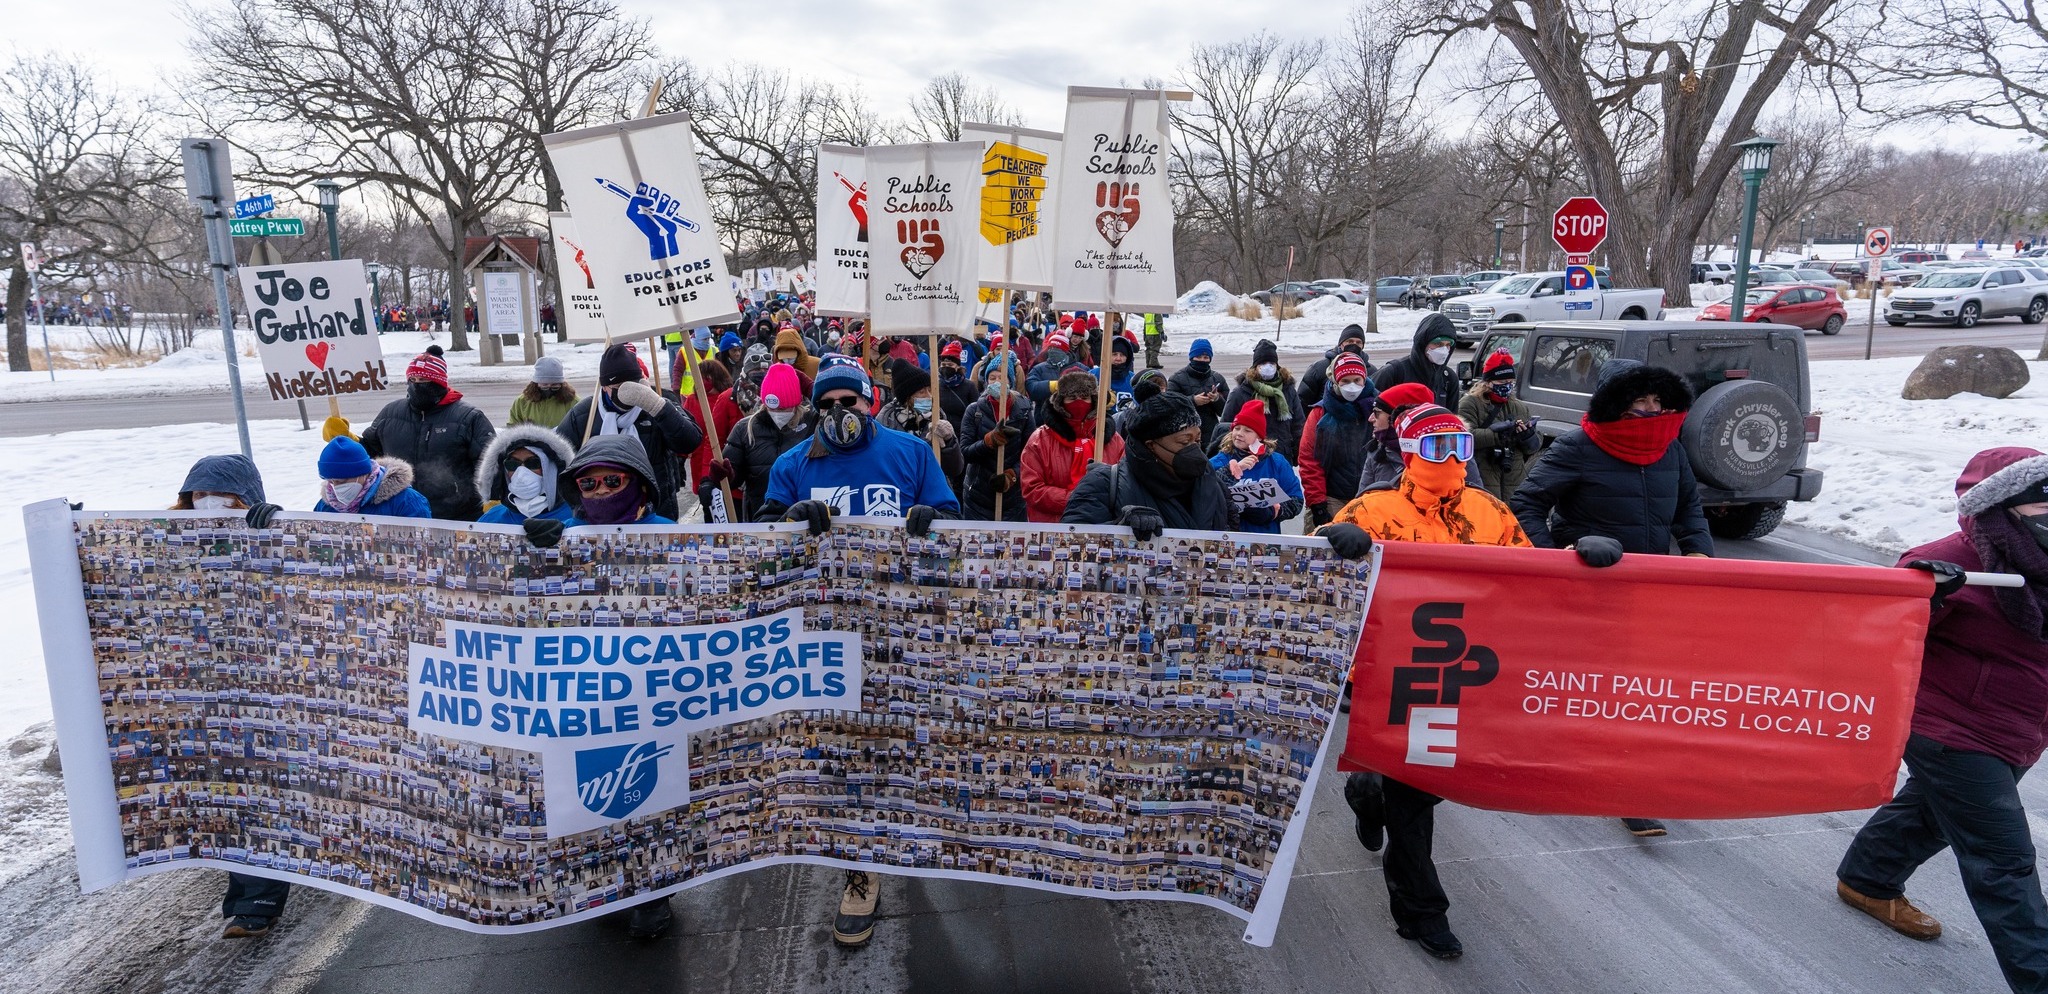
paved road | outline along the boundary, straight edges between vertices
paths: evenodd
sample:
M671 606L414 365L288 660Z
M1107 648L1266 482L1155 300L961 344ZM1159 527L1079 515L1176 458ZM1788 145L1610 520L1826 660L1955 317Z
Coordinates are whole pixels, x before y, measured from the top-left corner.
M0 437L39 435L58 430L105 429L201 422L231 423L234 409L224 390L220 394L10 403L0 395ZM1920 355L1939 345L1965 343L2007 346L2031 358L2041 345L2043 329L2014 321L1991 322L1967 332L1941 327L1877 328L1875 356L1882 357ZM1852 359L1864 354L1859 325L1834 338L1808 333L1809 355L1816 359ZM500 421L521 387L513 384L479 384L467 387L457 383L467 398ZM266 393L244 392L251 419L297 420L296 404L269 400ZM1282 362L1300 375L1335 341L1304 347L1294 339L1281 352ZM1377 365L1406 352L1410 343L1403 336L1400 341L1369 342L1368 353ZM379 401L343 401L344 414L359 424L367 424ZM1244 360L1226 356L1219 360L1218 367L1233 376ZM315 428L324 414L324 402L309 405Z

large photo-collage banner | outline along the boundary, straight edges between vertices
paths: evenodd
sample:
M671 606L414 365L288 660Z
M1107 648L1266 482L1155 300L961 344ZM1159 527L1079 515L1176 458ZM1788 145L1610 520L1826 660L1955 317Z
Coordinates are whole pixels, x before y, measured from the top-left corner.
M1194 901L1244 918L1249 942L1269 944L1372 588L1373 566L1338 560L1321 540L1174 531L1143 544L1119 528L942 523L932 539L912 539L896 521L846 519L815 539L798 526L574 528L556 549L535 549L517 528L291 513L261 531L205 512L85 513L50 502L29 508L32 553L84 888L199 864L317 885L470 931L526 931L602 913L752 867L798 861L1015 884L1107 897Z

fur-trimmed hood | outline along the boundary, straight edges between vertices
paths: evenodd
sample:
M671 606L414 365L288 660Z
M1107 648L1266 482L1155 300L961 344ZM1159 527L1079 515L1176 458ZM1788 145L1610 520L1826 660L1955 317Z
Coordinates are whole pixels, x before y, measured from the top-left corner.
M1959 518L1966 519L1981 516L2048 478L2048 456L2035 449L2020 447L1999 447L1982 451L1971 458L1955 483Z
M1688 411L1695 399L1684 380L1672 371L1628 360L1611 360L1602 368L1600 380L1588 404L1587 419L1596 423L1620 421L1636 398L1655 394L1665 411Z
M501 430L496 434L478 462L475 475L475 489L485 502L504 502L507 498L505 478L499 467L500 462L512 448L529 448L544 451L553 462L554 475L564 471L576 454L566 439L553 430L535 425L520 425Z
M372 460L386 471L375 492L363 502L364 506L384 503L395 498L403 491L411 487L415 479L415 473L411 464L403 460L392 457L377 457Z

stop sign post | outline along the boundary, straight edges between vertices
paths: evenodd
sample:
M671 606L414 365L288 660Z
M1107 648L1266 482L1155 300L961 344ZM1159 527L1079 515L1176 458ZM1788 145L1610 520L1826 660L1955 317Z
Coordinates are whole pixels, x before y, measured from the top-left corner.
M1610 214L1597 198L1587 196L1569 198L1553 215L1553 239L1568 257L1587 257L1604 242L1608 232Z

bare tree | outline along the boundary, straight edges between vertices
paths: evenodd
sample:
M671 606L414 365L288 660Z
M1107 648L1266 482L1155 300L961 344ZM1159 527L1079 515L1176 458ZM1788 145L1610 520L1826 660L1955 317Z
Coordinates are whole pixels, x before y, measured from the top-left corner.
M1876 93L1896 95L1886 109L1906 117L1946 122L1963 120L1987 127L2020 132L2048 145L2048 5L2031 0L1880 0L1876 20L1884 25L1860 60Z
M238 71L196 75L189 85L226 106L230 134L261 136L262 146L243 137L238 144L257 154L249 172L259 179L291 184L322 176L377 185L425 219L446 220L427 229L447 261L452 351L470 348L461 310L468 297L461 273L465 240L490 213L514 201L531 182L536 160L533 142L509 123L525 112L516 105L520 95L479 67L502 64L506 4L495 0L361 0L339 5L320 0L228 0L224 7L193 10L190 14L197 36L192 48L203 61L233 55Z
M1740 154L1735 144L1753 135L1760 113L1795 69L1803 65L1838 66L1846 60L1847 44L1831 34L1840 0L1697 0L1668 6L1656 16L1642 16L1617 0L1445 0L1409 30L1437 41L1439 57L1452 41L1499 39L1512 54L1518 73L1495 82L1496 91L1533 86L1541 92L1578 157L1589 189L1615 212L1607 257L1620 279L1662 286L1673 304L1686 303L1694 244Z
M1345 205L1330 221L1342 222L1340 231L1362 222L1364 229L1364 282L1372 286L1379 276L1378 235L1380 216L1423 188L1425 173L1418 168L1430 137L1413 110L1413 80L1403 62L1402 37L1381 27L1387 21L1384 8L1361 6L1352 10L1348 33L1341 39L1327 84L1327 113L1320 118L1332 127L1313 130L1324 137L1315 146L1330 149L1331 170L1323 202ZM1378 334L1378 307L1368 306L1366 332Z
M975 85L964 73L952 72L931 79L910 101L910 116L904 130L911 140L929 142L951 142L961 140L961 124L968 121L1001 125L1022 126L1024 122L1021 115L992 87Z
M1797 227L1798 219L1829 199L1859 190L1870 182L1876 169L1876 156L1870 147L1850 140L1839 117L1806 115L1781 118L1763 128L1769 134L1785 136L1782 144L1775 149L1771 172L1759 191L1757 219L1761 227L1755 244L1767 253L1788 226Z
M16 54L0 70L0 265L11 269L6 288L8 365L13 372L30 370L26 314L31 279L19 256L21 242L37 242L45 259L46 273L77 273L109 262L138 260L149 253L154 228L134 215L135 203L168 180L171 161L151 146L141 124L143 111L102 87L83 63L59 56Z

